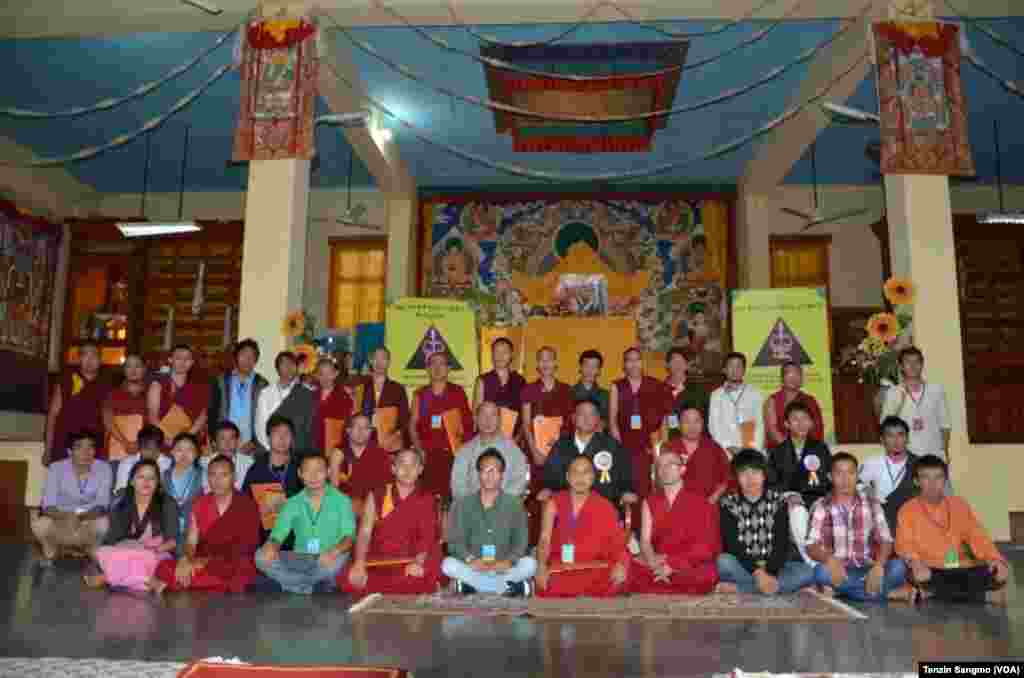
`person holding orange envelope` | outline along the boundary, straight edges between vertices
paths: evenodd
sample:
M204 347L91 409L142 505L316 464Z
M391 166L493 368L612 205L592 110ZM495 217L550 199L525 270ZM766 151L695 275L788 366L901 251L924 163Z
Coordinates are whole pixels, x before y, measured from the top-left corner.
M447 355L442 351L430 355L426 363L431 383L415 391L410 428L410 432L415 448L423 453L425 465L422 482L424 488L445 498L450 497L450 484L455 452L473 435L474 423L465 391L461 386L448 381L449 366Z
M148 423L160 427L165 436L165 442L172 440L180 433L189 433L200 436L205 430L207 421L207 411L210 395L209 384L191 380L190 373L195 361L191 346L180 344L173 348L170 360L171 372L167 378L153 382L150 386L147 395Z

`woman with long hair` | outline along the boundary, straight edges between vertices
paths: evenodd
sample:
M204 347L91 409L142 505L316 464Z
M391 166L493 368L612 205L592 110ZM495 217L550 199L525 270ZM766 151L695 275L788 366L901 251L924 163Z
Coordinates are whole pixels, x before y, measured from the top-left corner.
M159 468L156 461L144 458L133 467L125 497L110 517L110 527L104 540L104 545L96 549L94 556L102 573L84 575L85 584L98 589L106 585L141 591L150 591L158 588L153 576L160 561L169 558L176 548L178 524L176 503L164 495L161 485Z
M190 433L179 433L173 440L171 447L171 455L175 463L163 473L162 484L165 494L176 503L178 522L177 540L179 544L177 556L181 554L187 529L187 521L191 511L193 501L202 493L202 471L197 462L200 452L200 445L198 437Z

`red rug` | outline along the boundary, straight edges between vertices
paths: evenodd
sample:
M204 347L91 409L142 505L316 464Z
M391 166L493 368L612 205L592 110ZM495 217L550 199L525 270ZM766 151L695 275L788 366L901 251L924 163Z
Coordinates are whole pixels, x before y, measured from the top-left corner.
M196 662L188 666L178 674L178 678L390 678L406 678L410 675L405 670L385 667L339 666L273 666Z

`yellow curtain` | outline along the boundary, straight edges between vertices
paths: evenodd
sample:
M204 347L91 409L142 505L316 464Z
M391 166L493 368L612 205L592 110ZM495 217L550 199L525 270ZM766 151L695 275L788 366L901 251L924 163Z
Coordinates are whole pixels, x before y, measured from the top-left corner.
M772 249L772 285L777 288L790 287L808 287L829 286L828 244L819 241L809 241L805 243L793 241L774 242Z
M329 317L329 325L333 328L349 328L363 322L384 322L386 272L386 241L373 240L369 241L340 241L331 243L331 285Z

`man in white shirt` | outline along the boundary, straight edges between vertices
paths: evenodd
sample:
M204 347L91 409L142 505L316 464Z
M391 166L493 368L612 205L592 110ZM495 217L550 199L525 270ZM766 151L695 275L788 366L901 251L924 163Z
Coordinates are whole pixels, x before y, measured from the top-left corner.
M260 393L257 405L255 428L254 432L259 443L264 450L269 450L269 440L266 430L266 425L270 418L277 410L299 382L297 378L297 364L292 353L285 351L278 354L275 359L275 365L279 378L278 383L265 387Z
M480 491L479 474L476 467L477 460L487 449L495 449L500 453L505 463L501 490L504 494L520 498L525 492L530 479L529 467L524 454L512 440L502 435L500 425L501 421L498 405L489 401L484 401L476 409L476 421L477 435L458 450L455 456L451 480L452 497L456 501Z
M202 470L202 484L204 493L210 492L207 470L211 461L218 456L223 456L232 460L234 464L234 481L236 490L240 490L247 472L254 462L253 456L239 451L240 441L240 431L234 423L228 420L223 420L213 432L214 448L210 454L199 459Z
M885 453L866 459L861 466L859 478L867 493L882 503L889 525L895 530L899 510L904 502L916 494L916 489L913 479L913 464L918 457L907 450L908 427L905 421L895 416L889 416L883 422L881 428L881 439Z
M726 382L711 394L708 418L708 431L714 440L733 457L739 450L745 448L764 450L765 429L763 417L763 397L756 387L743 382L747 363L746 357L741 353L732 352L726 356L723 368Z
M914 454L920 456L933 453L949 464L948 452L951 426L945 393L941 384L926 383L922 378L924 360L922 352L916 346L901 350L898 358L902 380L899 386L888 389L881 411L881 421L890 416L896 416L905 421L909 429L909 447Z
M118 462L116 470L116 477L113 489L115 502L119 499L128 484L131 472L135 465L143 458L150 459L157 461L161 474L174 464L172 456L162 454L164 435L161 429L152 425L147 425L142 428L137 436L137 445L139 452L125 457Z

